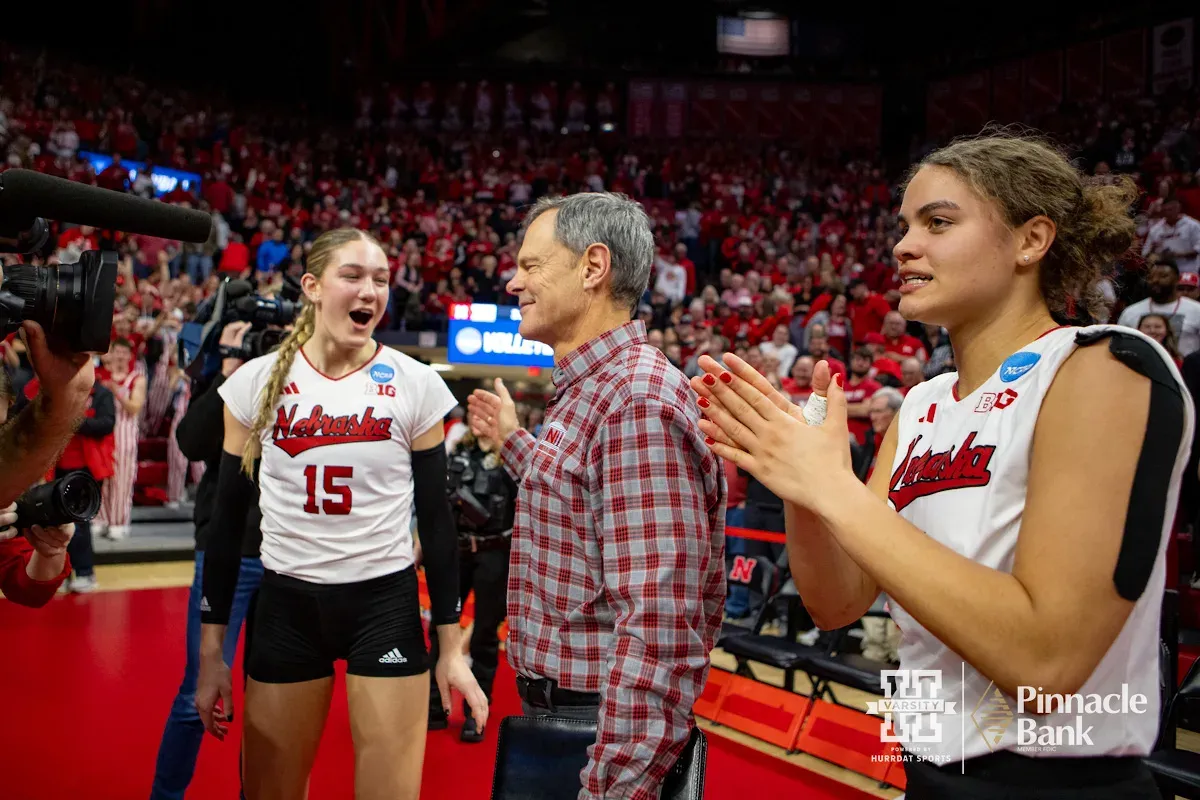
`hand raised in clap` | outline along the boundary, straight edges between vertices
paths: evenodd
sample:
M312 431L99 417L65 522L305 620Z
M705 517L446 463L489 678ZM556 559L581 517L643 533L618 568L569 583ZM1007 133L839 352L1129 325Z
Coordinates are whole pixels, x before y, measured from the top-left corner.
M781 498L815 511L821 503L835 501L837 482L852 474L844 392L839 382L831 381L828 361L819 362L813 372L814 395L828 402L824 420L806 421L804 410L792 403L751 366L730 353L722 357L728 370L706 355L697 362L706 375L690 379L705 418L699 423L716 455L734 462ZM821 402L809 400L816 411Z
M495 450L499 450L519 426L514 402L500 378L496 378L494 383L495 393L478 388L468 397L468 412L470 428L477 439L488 444Z

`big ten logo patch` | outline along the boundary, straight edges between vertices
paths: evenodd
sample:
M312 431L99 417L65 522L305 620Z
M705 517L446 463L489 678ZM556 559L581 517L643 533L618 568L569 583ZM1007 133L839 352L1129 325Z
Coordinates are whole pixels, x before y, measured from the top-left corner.
M365 384L365 395L377 396L396 397L396 390L394 386L390 384L381 384L368 381Z
M1018 397L1018 393L1011 389L1007 389L1001 393L986 392L982 394L975 410L978 413L986 413L994 409L1001 410L1011 405Z

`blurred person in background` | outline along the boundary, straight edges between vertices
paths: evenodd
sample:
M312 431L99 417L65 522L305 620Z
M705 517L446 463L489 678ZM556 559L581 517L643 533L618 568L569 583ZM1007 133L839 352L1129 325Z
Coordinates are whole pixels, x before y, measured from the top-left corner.
M1126 307L1118 318L1118 324L1126 327L1137 328L1142 317L1148 314L1158 314L1166 319L1174 334L1180 354L1184 357L1200 349L1200 302L1181 296L1178 291L1181 273L1173 260L1161 260L1151 266L1147 279L1148 297Z
M150 796L151 800L183 800L193 776L205 729L195 705L199 666L204 559L212 521L221 458L224 405L218 391L223 384L244 363L238 358L223 358L219 372L206 386L202 385L177 424L174 435L175 445L187 460L204 464L205 470L198 484L193 512L195 543L193 578L188 600L184 642L186 651L184 674L167 716L159 748ZM262 577L263 567L259 557L261 513L257 504L252 503L246 518L242 544L242 557L223 649L224 662L232 667L243 622ZM252 322L232 322L221 331L219 345L238 351ZM248 653L251 644L251 631L247 628L245 648Z
M1138 323L1137 329L1141 332L1160 344L1172 357L1178 366L1182 365L1182 359L1177 346L1174 333L1171 328L1169 320L1162 314L1153 313L1142 316Z
M134 349L130 341L120 338L111 343L108 354L103 358L109 376L101 382L115 400L116 410L112 474L104 481L101 508L95 523L96 532L115 540L126 538L129 534L134 488L138 466L139 418L146 400L146 377L133 369Z
M507 615L507 588L512 530L518 487L504 467L500 455L489 440L481 440L468 430L457 441L449 459L447 485L451 506L455 510L459 544L459 594L463 601L474 591L474 618L469 644L472 672L490 704L499 658L498 628ZM431 675L429 730L446 729L448 717L436 682ZM464 701L464 724L459 736L463 742L480 743L484 737ZM430 658L437 661L439 645L436 637L431 637Z
M1200 221L1183 213L1179 199L1173 197L1165 200L1162 205L1162 217L1152 224L1142 247L1142 256L1156 254L1173 257L1180 273L1200 273Z

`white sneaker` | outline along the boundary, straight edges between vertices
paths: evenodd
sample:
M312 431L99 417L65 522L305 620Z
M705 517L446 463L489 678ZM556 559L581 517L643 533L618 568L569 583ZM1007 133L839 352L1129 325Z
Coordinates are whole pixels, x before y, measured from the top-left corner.
M92 532L93 536L106 536L108 531L108 527L107 523L101 522L92 522Z
M74 593L84 594L94 592L98 587L98 583L94 574L87 576L79 576L75 577L71 584L71 591Z
M115 525L108 528L106 535L108 539L116 541L128 538L129 534L129 526L125 525Z
M68 576L59 587L56 593L64 595L71 593L74 580L72 576Z

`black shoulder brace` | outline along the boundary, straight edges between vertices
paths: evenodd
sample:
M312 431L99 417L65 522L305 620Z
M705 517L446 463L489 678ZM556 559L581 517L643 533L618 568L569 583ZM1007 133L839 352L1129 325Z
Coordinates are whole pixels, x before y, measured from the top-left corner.
M1148 584L1157 555L1167 514L1175 511L1167 508L1171 479L1186 426L1186 402L1179 382L1154 346L1137 335L1114 330L1102 330L1076 335L1078 346L1088 346L1107 338L1112 355L1131 369L1151 380L1151 393L1148 419L1130 496L1121 547L1114 575L1114 583L1121 597L1130 601L1138 601Z

